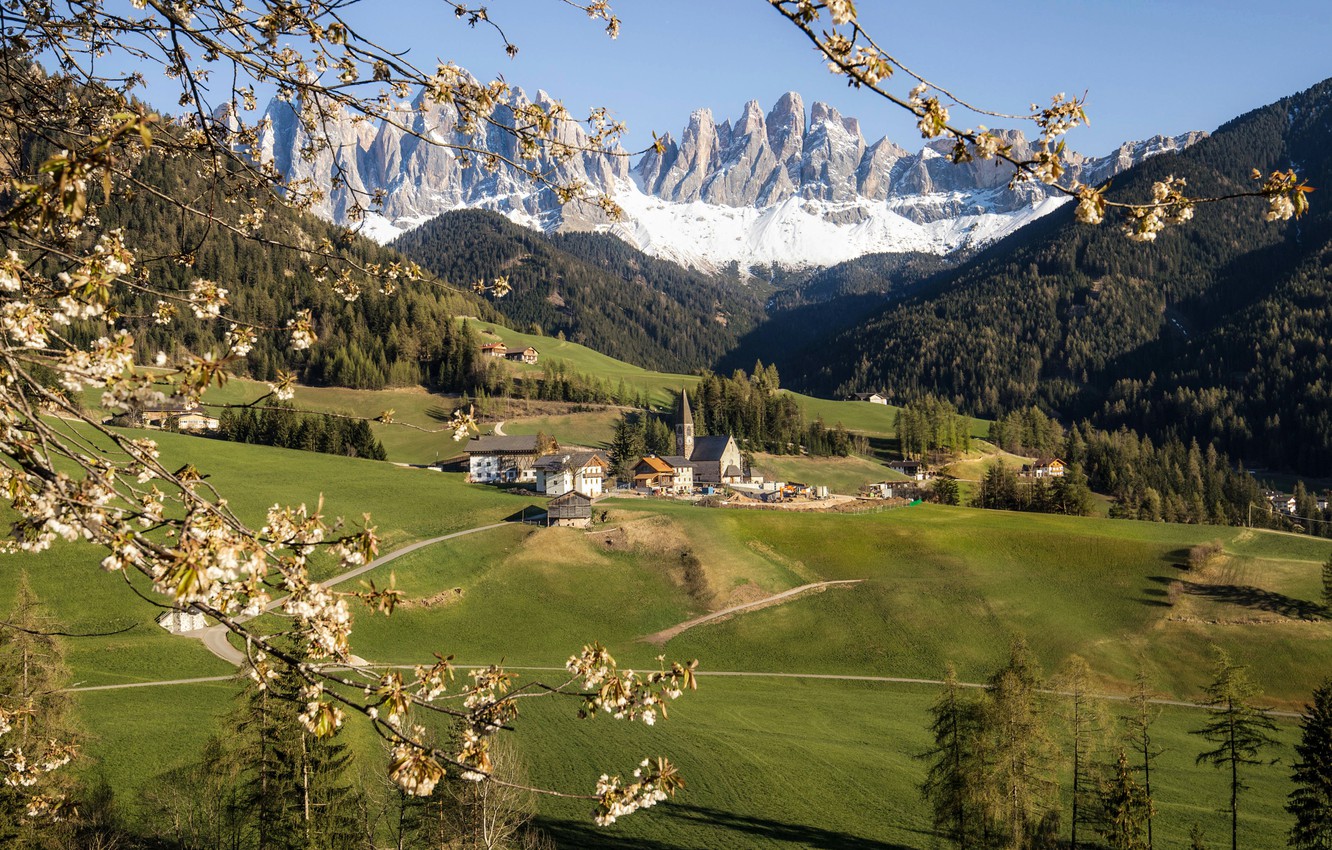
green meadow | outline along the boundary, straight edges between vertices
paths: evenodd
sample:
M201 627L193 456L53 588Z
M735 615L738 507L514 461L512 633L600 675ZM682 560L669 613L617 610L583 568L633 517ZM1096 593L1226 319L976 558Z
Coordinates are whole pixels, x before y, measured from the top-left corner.
M1320 565L1329 553L1328 541L1239 529L993 512L925 505L854 515L712 509L654 500L610 499L599 505L607 520L588 531L510 525L418 550L388 565L405 600L392 618L360 613L352 637L353 651L376 663L409 663L452 652L460 664L504 663L549 680L583 643L602 640L623 663L643 670L657 657L701 660L700 690L672 705L669 719L650 728L600 718L577 722L574 702L533 704L518 719L523 759L533 780L585 792L602 771L625 772L644 756L667 754L683 768L688 787L677 800L603 830L590 826L586 802L542 798L541 825L564 847L933 847L917 792L932 685L808 678L809 674L936 679L951 660L965 681L982 681L1003 659L1012 636L1025 636L1048 674L1076 653L1090 661L1101 693L1120 694L1141 666L1164 698L1196 700L1208 678L1213 644L1228 649L1264 688L1270 706L1295 711L1332 667L1332 625L1316 616ZM272 503L323 503L325 515L357 521L368 510L390 548L509 517L534 500L463 482L458 474L158 433L167 465L191 463L204 470L240 515L255 522ZM55 619L72 632L124 632L66 641L73 681L94 686L226 674L231 670L194 641L169 635L153 622L158 610L130 594L123 577L98 570L99 555L83 546L61 545L44 554L15 556L0 577L0 599L10 599L17 568L24 568ZM142 785L163 770L190 760L231 709L238 685L224 682L78 693L88 775L105 777L131 809ZM1224 777L1209 767L1193 767L1201 710L1164 708L1156 731L1167 750L1153 778L1161 846L1179 846L1196 820L1214 845L1225 838ZM1289 747L1279 763L1254 769L1242 812L1243 847L1283 847ZM684 631L661 648L640 638L697 615L809 583L845 579L861 580ZM1215 539L1223 554L1203 571L1185 570L1188 547ZM364 771L378 770L381 755L365 736L351 729ZM1294 724L1281 719L1282 738L1289 745Z

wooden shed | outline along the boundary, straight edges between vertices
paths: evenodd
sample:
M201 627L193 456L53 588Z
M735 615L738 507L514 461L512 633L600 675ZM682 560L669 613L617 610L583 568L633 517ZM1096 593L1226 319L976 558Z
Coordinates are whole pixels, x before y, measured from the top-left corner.
M547 526L582 527L590 526L592 515L592 499L577 491L570 491L554 499L549 503L547 511Z

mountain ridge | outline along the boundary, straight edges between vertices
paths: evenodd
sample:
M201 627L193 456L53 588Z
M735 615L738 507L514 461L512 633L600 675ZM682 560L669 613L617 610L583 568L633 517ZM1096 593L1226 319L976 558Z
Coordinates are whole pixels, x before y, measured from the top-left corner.
M257 151L293 180L310 180L328 195L314 212L336 223L353 225L370 197L383 192L382 208L365 213L362 232L385 243L442 212L464 208L491 209L522 225L548 232L593 230L613 233L646 253L706 271L732 264L776 263L790 267L827 266L869 253L913 251L940 255L987 244L1060 207L1067 199L1042 184L1027 183L1008 189L1011 170L993 161L952 164L948 144L934 140L913 154L885 137L870 144L862 135L858 121L817 100L807 108L797 92L787 92L765 113L755 99L746 103L737 119L717 122L710 109L695 110L678 137L668 132L632 165L626 152L583 152L563 161L542 154L531 166L556 182L581 184L614 197L627 213L618 223L587 204L560 205L552 192L504 163L492 171L442 145L478 146L513 162L519 158L512 136L491 127L480 140L462 134L452 106L426 104L420 95L403 105L398 120L417 136L389 123L334 121L326 127L334 149L311 158L299 156L305 139L288 103L271 102ZM1198 132L1126 143L1104 158L1069 155L1069 178L1097 184L1150 155L1187 147L1206 135ZM516 87L497 108L500 123L533 100ZM585 147L589 136L577 122L563 121L556 129L560 140ZM1031 154L1030 145L1019 130L998 130L1019 157ZM545 91L536 92L535 103L555 102Z

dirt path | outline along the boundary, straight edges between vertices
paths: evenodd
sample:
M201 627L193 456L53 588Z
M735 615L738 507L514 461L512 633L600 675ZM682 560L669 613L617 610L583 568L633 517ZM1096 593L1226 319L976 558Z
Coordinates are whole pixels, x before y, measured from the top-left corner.
M336 576L322 583L326 587L333 586L357 577L405 555L427 546L463 536L500 527L508 523L500 522L468 529L415 542L380 557L361 566ZM226 626L220 624L189 632L182 632L181 636L201 640L206 648L216 656L237 666L246 662L246 654L234 647L228 639L229 631ZM285 596L272 600L263 608L264 613L274 610L284 602ZM238 618L239 623L251 618Z
M734 606L689 620L653 634L640 638L640 640L660 646L688 629L742 612L762 609L785 602L807 593L818 592L832 586L861 584L861 579L818 582L804 585L752 602Z
M942 686L946 682L936 679L866 675L744 671L721 671L703 670L696 673L699 678L715 677L797 679L845 682L860 682L890 685L917 685ZM195 678L67 688L66 692L100 691L147 687L213 683L234 680L234 675ZM1148 700L1149 704L1202 710L1211 709L1209 705L1190 701L1155 698ZM552 672L566 674L567 670L562 667L505 667L510 672L530 672L535 673ZM1270 709L1264 712L1270 716L1296 720L1303 716L1300 712ZM1122 695L1098 694L1094 698L1114 702L1128 702L1130 697ZM414 665L365 665L364 669L414 669ZM984 689L989 686L983 683L958 682L958 686L973 689ZM456 669L481 669L487 665L456 665ZM1042 693L1065 696L1065 692L1046 689Z
M503 427L505 423L504 419L495 423L492 430L495 436L507 436L504 432Z

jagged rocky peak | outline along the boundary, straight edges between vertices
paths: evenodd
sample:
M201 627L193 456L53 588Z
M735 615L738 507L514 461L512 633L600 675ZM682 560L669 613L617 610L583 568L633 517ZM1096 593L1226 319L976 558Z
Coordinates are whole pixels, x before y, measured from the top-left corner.
M805 130L805 111L803 101L798 92L787 92L780 97L766 118L768 141L774 156L785 165L798 156L803 149Z
M653 254L700 267L771 262L795 265L829 264L868 252L913 250L943 253L996 239L1063 202L1041 184L1029 183L1009 192L1010 167L990 160L955 165L950 159L951 143L937 140L911 152L885 138L868 143L857 120L823 101L807 104L797 92L786 92L766 111L752 99L730 119L718 122L708 108L694 111L681 131L664 135L632 168L623 155L582 153L563 160L543 156L530 165L556 183L576 183L613 196L629 213L622 222L608 222L594 205L559 205L554 192L513 167L484 168L485 151L514 159L518 152L513 136L493 127L472 138L458 132L459 117L454 106L425 103L423 96L402 104L395 123L335 120L326 128L334 149L310 158L302 152L308 140L290 104L274 102L257 150L292 179L308 179L327 193L318 213L337 222L351 223L351 207L382 191L386 199L381 211L366 218L366 233L385 240L442 212L461 207L494 209L525 225L546 229L610 229ZM1188 146L1202 134L1127 143L1106 158L1069 157L1069 178L1097 184L1151 155ZM527 94L514 87L495 111L501 123L529 103ZM1019 159L1032 156L1031 144L1018 130L994 130ZM566 121L555 130L559 141L586 148L587 134L578 121ZM534 102L548 108L556 100L538 89ZM463 155L461 147L482 151Z
M343 113L325 126L333 149L311 158L301 154L306 139L291 105L274 100L268 107L269 126L260 137L259 152L292 179L308 178L325 188L327 197L316 212L336 221L347 221L352 204L367 205L372 193L383 190L386 199L381 211L371 219L389 235L425 220L445 210L463 206L490 208L533 219L562 215L556 199L520 171L504 163L494 170L486 168L480 155L465 157L456 152L461 147L479 148L516 161L519 152L514 137L492 126L475 138L459 132L459 116L453 105L428 103L420 93L409 103L402 103L394 122L357 121ZM533 170L550 175L556 181L608 188L628 178L628 164L624 156L583 153L562 161L544 155L532 163ZM521 88L513 88L496 109L495 119L503 123L532 102ZM585 148L588 136L580 123L569 119L556 125L556 139L571 145ZM537 91L535 103L548 107L556 101L544 91ZM334 186L334 171L341 180ZM410 127L409 133L394 124Z

